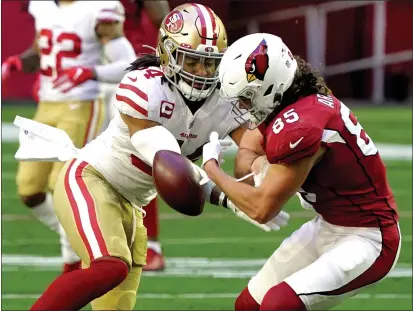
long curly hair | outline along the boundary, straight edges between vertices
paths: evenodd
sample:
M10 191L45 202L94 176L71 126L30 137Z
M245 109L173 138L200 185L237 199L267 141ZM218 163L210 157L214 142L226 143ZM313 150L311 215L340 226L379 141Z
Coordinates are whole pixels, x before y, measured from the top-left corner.
M160 63L160 58L158 57L154 54L140 54L136 60L130 64L131 65L125 69L128 71L139 70L143 69L147 67L155 66L156 67L160 67L161 61Z
M298 55L293 55L297 62L297 68L294 79L292 84L283 95L280 106L284 107L291 104L295 102L300 98L315 94L328 95L332 93L330 89L328 88L324 79L319 72L315 69L307 62Z

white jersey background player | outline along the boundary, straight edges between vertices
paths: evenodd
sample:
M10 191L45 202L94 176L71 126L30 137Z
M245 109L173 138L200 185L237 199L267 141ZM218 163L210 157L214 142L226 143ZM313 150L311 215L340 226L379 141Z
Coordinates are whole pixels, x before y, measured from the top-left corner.
M10 57L2 64L2 80L6 80L12 71L21 70L25 72L40 72L39 103L33 120L35 120L66 131L77 147L82 147L98 135L104 116L104 108L99 96L99 81L119 82L125 74L125 69L136 57L132 46L123 35L124 9L119 1L30 1L28 9L35 21L36 36L33 46L21 54ZM56 179L64 163L40 162L20 162L17 175L18 192L24 204L31 209L35 216L53 230L61 233L62 252L65 264L64 273L81 267L79 259L72 251L60 227L52 207L52 194ZM101 60L106 58L106 64Z

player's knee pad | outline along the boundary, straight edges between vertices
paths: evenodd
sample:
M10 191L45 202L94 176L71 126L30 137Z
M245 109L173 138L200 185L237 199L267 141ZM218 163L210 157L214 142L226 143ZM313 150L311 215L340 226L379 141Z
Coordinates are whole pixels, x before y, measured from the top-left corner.
M305 305L300 298L290 286L285 282L283 282L277 285L276 285L269 289L267 293L265 294L259 310L278 311L307 310Z
M110 291L104 295L96 299L91 303L93 310L133 310L136 302L136 297L142 271L142 267L138 267L134 266L129 272L125 280L115 288Z
M250 311L259 310L259 305L251 295L248 289L248 287L246 287L237 298L235 302L235 310L238 311Z

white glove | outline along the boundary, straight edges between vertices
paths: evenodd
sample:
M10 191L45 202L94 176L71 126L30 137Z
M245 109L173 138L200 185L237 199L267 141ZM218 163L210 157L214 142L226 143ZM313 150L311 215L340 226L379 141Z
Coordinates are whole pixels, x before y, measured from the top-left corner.
M263 230L268 232L272 230L277 231L283 227L287 225L290 218L289 214L283 211L282 211L275 217L269 221L265 224L260 224L247 216L244 212L240 211L229 199L228 202L228 208L232 210L237 216L257 226ZM251 173L237 180L237 181L241 181L253 175L254 179L255 187L258 187L262 182L267 172L270 165L268 161L265 161L261 166L259 174L255 174Z
M203 148L203 161L201 167L202 168L204 167L205 163L212 159L216 160L218 164L221 164L222 158L222 154L228 147L232 145L232 141L228 140L219 140L219 136L218 133L214 131L210 135L210 142L204 145Z
M263 162L260 168L260 172L257 174L252 174L255 176L253 177L254 181L255 187L259 187L264 179L266 175L270 165L268 161L264 161L266 162Z
M275 217L268 222L264 224L261 224L256 221L252 219L243 212L240 210L238 208L231 200L228 200L227 206L230 210L234 212L235 215L251 223L261 229L267 232L272 231L277 231L281 229L281 227L282 227L286 226L290 217L288 213L282 211Z
M191 163L194 170L195 170L200 174L201 178L199 182L199 183L201 186L205 184L210 180L206 172L201 168L197 165L193 163Z

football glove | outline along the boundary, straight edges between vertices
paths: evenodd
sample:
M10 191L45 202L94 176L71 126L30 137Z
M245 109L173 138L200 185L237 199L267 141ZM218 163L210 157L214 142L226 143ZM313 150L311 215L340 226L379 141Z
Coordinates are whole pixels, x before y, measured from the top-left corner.
M18 55L14 55L7 58L3 63L1 68L2 70L2 82L3 82L8 79L12 71L21 71L23 67L22 64L22 62L19 56Z
M228 140L220 140L219 137L218 133L214 131L210 135L210 142L208 143L203 146L203 162L201 166L201 168L203 168L206 162L207 162L212 159L215 159L219 166L223 161L222 156L223 154L226 150L228 148L232 145L232 141Z
M278 215L265 224L260 224L247 216L246 214L241 211L229 200L228 205L231 210L239 217L245 220L250 222L265 231L278 231L283 227L287 225L290 218L290 215L286 212L280 211ZM241 181L253 175L255 187L259 187L265 177L270 165L268 161L266 161L261 165L260 172L257 174L251 173L236 181Z
M67 93L68 92L75 87L89 80L93 80L95 77L94 71L92 68L82 67L72 67L67 69L62 70L53 81L53 89L57 89L63 93Z
M238 208L231 200L228 200L227 206L230 210L234 212L235 215L247 221L261 229L267 232L272 231L277 231L288 224L288 220L290 219L290 215L286 212L282 211L275 217L266 223L265 224L261 224L256 221L252 219L243 212L240 210Z

